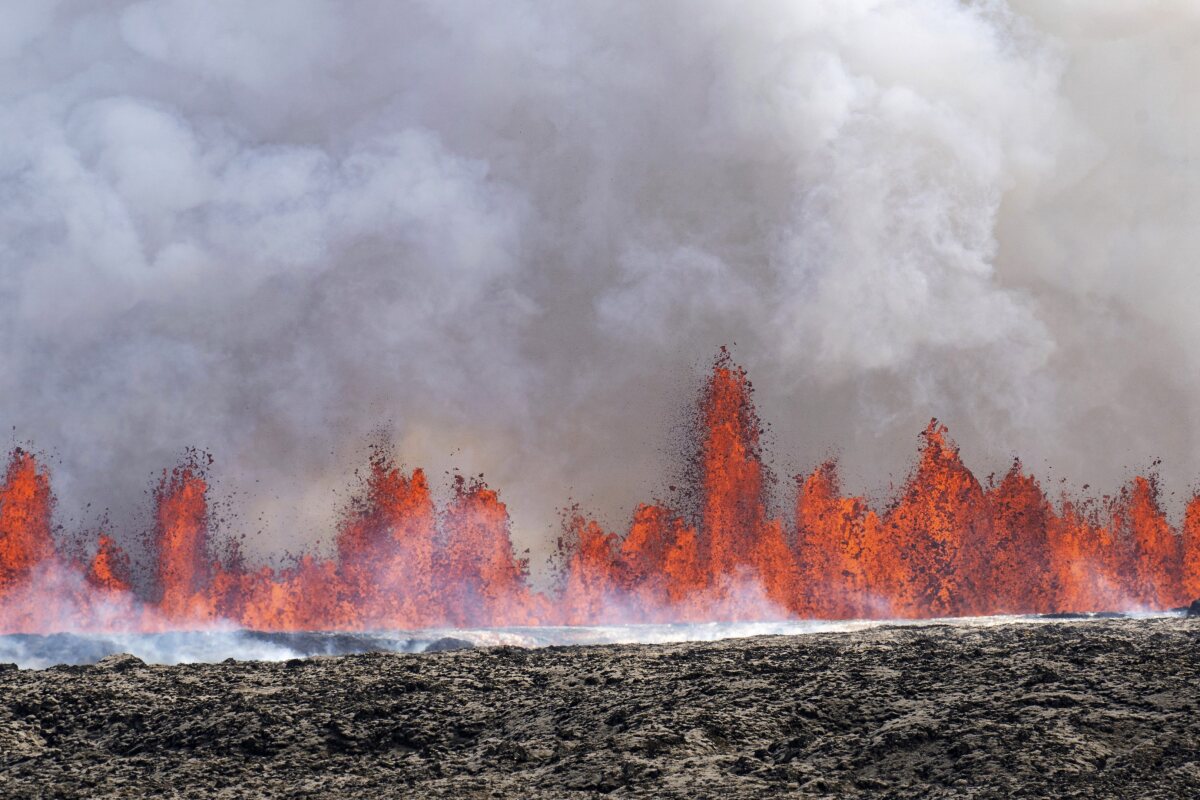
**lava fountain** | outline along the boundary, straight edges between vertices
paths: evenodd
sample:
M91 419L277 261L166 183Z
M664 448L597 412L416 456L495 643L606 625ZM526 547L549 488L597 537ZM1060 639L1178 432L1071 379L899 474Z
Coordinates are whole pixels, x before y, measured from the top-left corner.
M659 503L638 506L624 535L605 529L576 508L567 513L556 556L558 579L547 592L531 589L527 562L513 554L507 508L497 492L479 480L455 479L449 502L439 509L421 468L406 473L381 452L372 456L363 491L342 514L333 557L300 556L282 569L250 567L233 549L218 557L209 512L208 464L195 454L163 476L154 494L153 580L136 582L112 532L99 534L91 560L70 559L55 546L54 500L48 471L26 449L13 450L0 489L0 633L187 630L223 623L264 631L347 630L651 623L716 620L924 618L989 614L1172 608L1200 594L1200 495L1192 499L1178 528L1163 514L1155 479L1138 476L1116 495L1097 502L1061 497L1056 505L1018 460L1001 480L983 484L965 467L945 427L933 420L922 434L917 463L898 495L880 507L844 492L832 461L796 478L792 521L772 516L767 498L772 479L766 464L751 382L723 349L715 360L698 404L686 510Z

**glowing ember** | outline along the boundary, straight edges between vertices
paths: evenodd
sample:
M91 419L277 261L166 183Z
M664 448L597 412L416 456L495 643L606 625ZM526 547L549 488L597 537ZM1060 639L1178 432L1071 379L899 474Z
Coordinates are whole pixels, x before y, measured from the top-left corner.
M216 558L211 541L205 466L194 457L164 476L156 491L153 585L136 586L127 558L110 536L101 534L88 564L69 564L56 553L52 532L53 497L47 472L24 450L13 451L0 491L0 632L195 629L221 620L258 630L368 629L804 618L882 618L1175 607L1200 594L1200 495L1190 501L1178 532L1166 520L1154 480L1138 476L1119 494L1099 504L1062 499L1059 511L1017 461L1001 481L982 486L962 462L944 427L933 421L923 433L919 461L899 497L880 512L862 498L842 494L835 464L826 463L796 481L793 528L771 516L767 500L771 479L761 455L761 427L746 374L721 350L701 397L690 496L696 500L692 516L662 505L640 505L622 538L575 510L567 516L559 548L561 578L549 592L534 592L528 582L528 565L512 550L507 509L495 489L456 477L451 501L439 511L421 469L406 474L382 454L372 458L363 493L345 512L332 559L305 555L283 570L248 568L235 550Z

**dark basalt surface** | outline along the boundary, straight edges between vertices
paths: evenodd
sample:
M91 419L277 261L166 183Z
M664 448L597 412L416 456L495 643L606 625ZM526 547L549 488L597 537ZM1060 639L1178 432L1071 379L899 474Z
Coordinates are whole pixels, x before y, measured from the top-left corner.
M820 797L1200 797L1200 623L1178 618L998 625L991 627L937 626L667 645L461 650L422 655L363 655L290 661L158 667L113 655L97 664L32 671L0 667L0 797L457 797L774 797L783 794Z

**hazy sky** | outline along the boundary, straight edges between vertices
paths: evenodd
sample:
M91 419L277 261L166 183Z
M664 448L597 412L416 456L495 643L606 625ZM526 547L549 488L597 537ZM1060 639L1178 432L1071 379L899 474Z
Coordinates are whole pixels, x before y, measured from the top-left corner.
M521 547L546 541L569 498L619 527L635 502L662 493L679 422L705 365L722 343L750 370L763 416L772 423L776 471L783 477L838 453L851 489L878 492L903 479L927 419L942 418L981 476L1021 454L1034 472L1108 490L1158 456L1169 488L1186 491L1200 473L1200 15L1196 2L867 2L329 2L286 0L109 3L11 1L0 3L0 423L51 456L63 520L93 525L104 507L121 530L148 524L147 487L191 445L212 451L215 491L237 514L232 527L266 531L259 545L298 547L328 531L372 436L389 436L405 464L484 473L510 503Z

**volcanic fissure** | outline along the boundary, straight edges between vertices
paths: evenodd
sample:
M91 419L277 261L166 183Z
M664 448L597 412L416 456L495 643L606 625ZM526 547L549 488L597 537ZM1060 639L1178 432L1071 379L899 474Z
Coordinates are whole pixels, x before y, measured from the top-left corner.
M334 557L300 556L283 569L253 568L237 557L215 557L205 466L194 457L164 475L154 494L154 579L134 586L127 557L112 536L101 534L90 559L71 558L56 543L53 531L54 502L49 473L32 452L14 449L0 491L0 633L43 633L57 631L147 631L198 628L220 622L271 631L620 623L785 618L904 618L1175 607L1200 594L1200 494L1191 500L1178 527L1167 521L1153 478L1135 477L1118 495L1094 503L1064 497L1056 505L1017 461L1003 478L982 483L965 467L945 428L933 420L923 433L919 459L900 493L882 508L843 492L832 461L796 478L793 525L771 515L761 430L747 374L722 349L701 393L688 513L661 503L639 505L623 537L577 511L568 512L558 550L558 579L551 589L536 592L530 585L527 562L513 553L506 505L483 481L456 478L449 502L438 508L422 469L404 472L386 455L372 457L364 493L347 510L337 531Z

